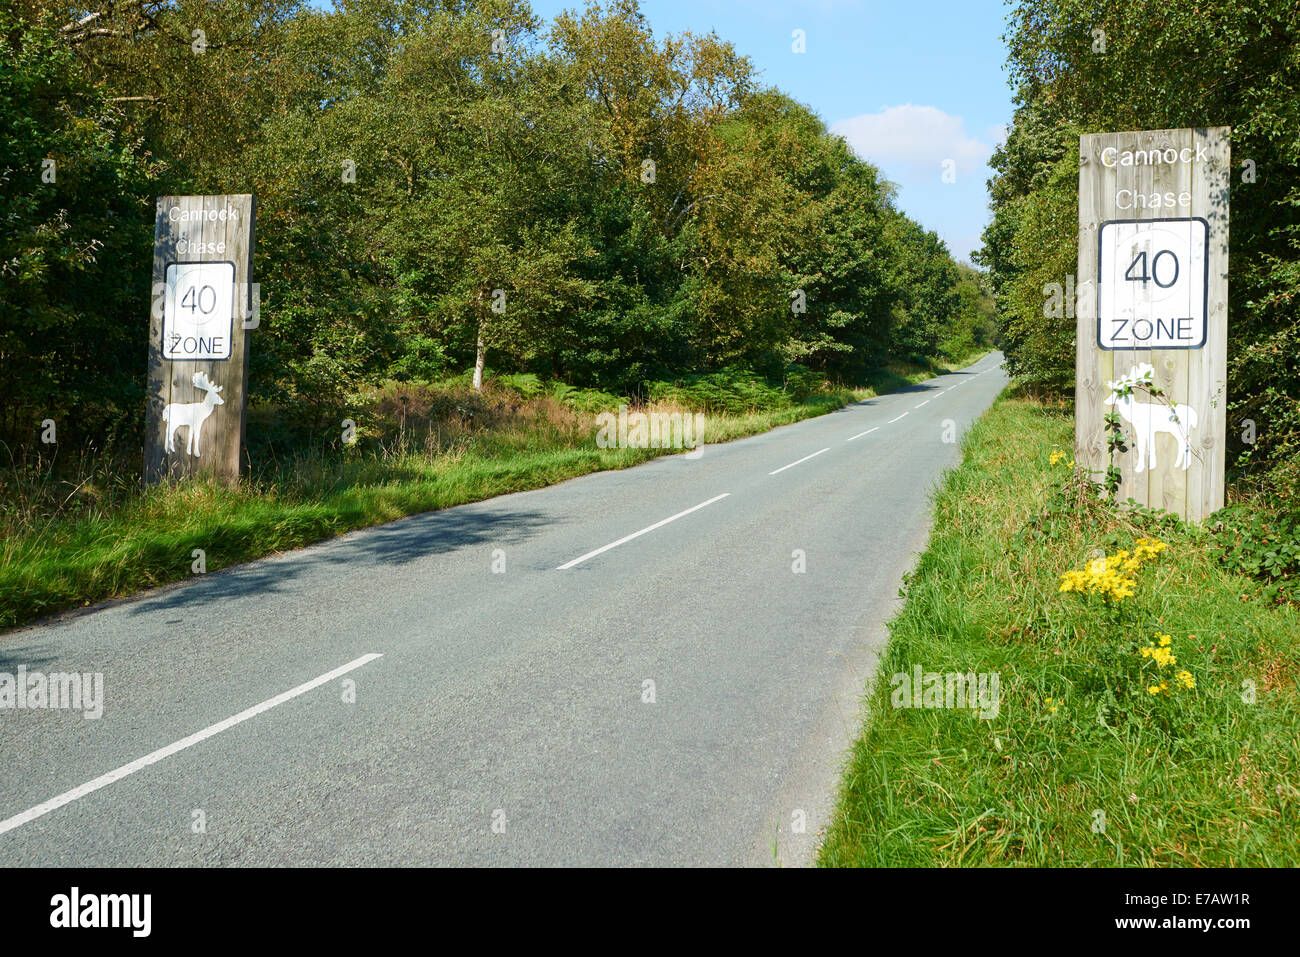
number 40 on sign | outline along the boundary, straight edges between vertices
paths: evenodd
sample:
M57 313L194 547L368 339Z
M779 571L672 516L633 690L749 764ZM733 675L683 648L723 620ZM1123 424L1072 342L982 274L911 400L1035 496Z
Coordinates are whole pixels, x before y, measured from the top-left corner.
M1203 218L1107 221L1101 225L1099 236L1098 339L1100 348L1110 350L1159 349L1197 349L1205 346L1207 334L1208 225Z
M162 330L163 358L167 360L209 361L229 359L231 355L235 265L230 262L203 262L199 263L171 263L166 267Z

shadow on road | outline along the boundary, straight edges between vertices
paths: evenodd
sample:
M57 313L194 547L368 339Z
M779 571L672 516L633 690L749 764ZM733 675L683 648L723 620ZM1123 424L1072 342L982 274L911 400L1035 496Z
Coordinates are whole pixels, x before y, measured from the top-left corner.
M333 566L338 569L341 587L345 570L354 565L401 565L423 557L490 543L496 547L521 542L552 518L535 511L493 511L457 508L408 517L274 557L241 564L209 574L132 603L130 613L137 616L164 609L182 609L189 613L205 604L253 595L290 591L297 580L309 572Z

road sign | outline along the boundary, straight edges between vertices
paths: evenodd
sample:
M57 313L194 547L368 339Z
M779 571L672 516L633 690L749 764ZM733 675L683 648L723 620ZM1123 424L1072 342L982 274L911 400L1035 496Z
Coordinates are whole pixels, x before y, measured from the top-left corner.
M258 324L251 308L256 298L251 278L255 205L253 195L160 197L156 210L153 302L151 307L144 479L147 483L205 473L232 483L240 474L248 361L247 332Z
M230 358L234 312L235 264L231 262L186 262L168 264L165 273L165 292L162 329L162 358L167 361L225 360Z
M1228 230L1230 163L1228 127L1089 134L1080 138L1078 282L1075 457L1078 465L1100 480L1111 462L1106 437L1106 415L1117 415L1129 448L1114 459L1123 477L1116 499L1169 510L1196 522L1223 506L1226 399Z
M1102 223L1099 232L1098 300L1099 304L1098 341L1101 349L1194 349L1204 347L1208 332L1208 223L1200 217L1162 220L1113 220Z

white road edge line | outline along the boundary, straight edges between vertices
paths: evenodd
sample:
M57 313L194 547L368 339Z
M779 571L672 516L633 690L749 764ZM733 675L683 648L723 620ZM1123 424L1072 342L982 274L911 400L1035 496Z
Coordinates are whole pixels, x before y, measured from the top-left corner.
M731 493L723 493L715 497L628 535L559 566L555 570L566 570L629 541L727 497Z
M894 419L890 420L887 424L892 424L900 420L908 414L906 412Z
M877 431L879 427L875 427L864 432L859 433L853 436L845 441L852 441L863 436L870 434L875 431Z
M769 475L774 475L800 464L829 450L829 447L811 454L801 459L779 468L769 473Z
M372 653L359 657L353 661L171 744L159 749L64 793L0 822L0 834L13 830L65 805L73 802L130 775L322 685L379 658L383 654Z

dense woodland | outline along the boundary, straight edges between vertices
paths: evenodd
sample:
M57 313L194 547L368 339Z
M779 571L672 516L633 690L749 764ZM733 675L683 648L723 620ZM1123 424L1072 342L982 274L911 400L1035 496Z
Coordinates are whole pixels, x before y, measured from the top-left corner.
M762 83L750 63L716 35L655 38L634 0L591 5L545 26L522 0L341 0L328 12L291 0L122 0L75 5L19 0L0 11L4 64L0 79L0 283L0 439L15 448L35 444L44 418L60 422L59 441L138 449L143 413L154 199L163 194L253 192L259 202L254 277L261 285L261 323L252 340L252 400L290 415L337 407L359 383L426 383L482 373L520 373L634 397L689 373L738 370L773 382L853 382L893 358L959 357L993 340L992 297L984 275L954 260L938 237L901 213L881 171L856 157L810 110Z
M1075 319L1045 316L1045 285L1065 282L1077 269L1078 137L1081 133L1231 125L1234 170L1231 188L1229 340L1229 467L1240 491L1262 490L1294 504L1300 481L1300 8L1293 0L1015 0L1009 26L1010 71L1019 104L1009 136L992 160L996 175L990 186L994 212L981 258L996 289L1010 370L1019 380L1048 395L1073 395Z

